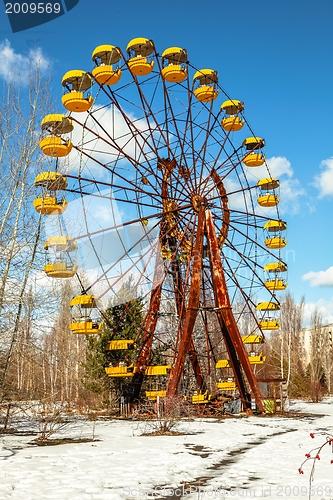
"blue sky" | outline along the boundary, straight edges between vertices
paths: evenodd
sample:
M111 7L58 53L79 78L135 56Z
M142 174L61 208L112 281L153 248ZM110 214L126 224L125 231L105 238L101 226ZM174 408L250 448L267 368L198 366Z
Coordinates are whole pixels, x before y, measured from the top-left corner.
M174 45L186 48L191 62L197 67L210 67L219 71L219 83L232 96L245 102L245 114L256 134L266 139L266 154L268 158L279 157L286 158L288 186L282 218L288 222L289 277L289 289L297 301L304 293L307 304L306 319L316 303L321 309L327 322L333 322L333 269L329 270L332 265L333 232L331 226L333 191L333 56L333 42L332 31L333 3L329 0L259 0L252 2L245 0L222 1L213 3L183 0L164 2L157 0L150 5L129 0L125 3L96 0L80 0L79 4L67 14L40 27L12 34L5 13L0 14L0 78L4 79L15 63L23 64L30 50L37 47L50 64L53 91L59 102L62 94L61 79L66 71L72 69L91 69L91 52L97 45L108 43L125 48L130 39L141 36L153 39L159 52Z

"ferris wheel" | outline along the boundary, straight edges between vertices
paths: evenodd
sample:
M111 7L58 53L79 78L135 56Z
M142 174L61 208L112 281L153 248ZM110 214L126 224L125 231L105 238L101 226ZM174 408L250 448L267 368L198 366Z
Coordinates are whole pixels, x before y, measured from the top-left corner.
M137 37L128 43L125 54L118 46L100 45L92 53L93 70L69 70L62 79L63 92L62 103L68 113L47 115L42 122L43 137L40 143L41 150L55 162L51 169L37 176L35 184L42 192L34 203L36 210L57 221L59 231L48 238L45 245L50 257L44 269L48 277L71 278L83 267L86 279L80 278L82 293L72 299L73 319L70 328L73 333L98 334L102 327L100 314L107 301L118 294L120 285L130 278L138 295L147 298L144 319L136 338L124 338L121 331L114 330L107 349L118 353L118 362L105 368L110 377L122 377L127 381L133 398L138 398L143 386L147 399L175 395L191 390L195 404L208 402L213 392L233 394L238 391L246 409L254 398L260 412L265 410L255 373L266 360L261 350L265 331L277 330L279 326L277 293L286 288L287 267L283 260L286 224L279 216L279 180L272 177L266 161L264 139L255 135L244 115L244 103L229 96L221 86L215 69L199 69L190 64L186 49L171 46L159 55L152 40ZM152 353L158 346L161 363L152 365ZM68 215L75 212L71 223Z

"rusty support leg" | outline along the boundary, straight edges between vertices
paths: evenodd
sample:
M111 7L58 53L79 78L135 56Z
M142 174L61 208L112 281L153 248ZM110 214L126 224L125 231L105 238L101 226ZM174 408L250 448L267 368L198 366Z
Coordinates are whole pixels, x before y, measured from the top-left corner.
M223 328L226 340L228 351L230 350L232 354L231 360L233 365L236 380L241 374L240 370L237 370L237 364L236 362L237 356L244 371L259 410L264 413L265 409L258 384L254 374L236 322L232 312L230 301L224 275L217 238L211 213L208 209L206 212L206 224L207 238L209 247L212 273L212 279L216 303L223 322ZM246 406L247 398L245 388L241 383L239 388L243 402Z
M198 311L200 295L200 289L202 269L202 257L205 219L203 207L201 208L198 215L198 222L193 259L193 263L191 280L187 310L185 316L184 327L182 336L180 342L178 354L175 363L175 365L171 371L167 391L167 395L168 397L176 395L184 367L186 356L189 351L193 331Z
M234 373L236 384L239 390L242 401L244 408L250 409L251 405L250 396L247 391L241 368L241 365L239 360L231 337L228 329L222 315L220 310L217 315L227 350L230 363Z
M205 382L204 379L201 368L196 351L192 337L190 340L188 355L189 353L189 357L194 373L198 387L201 392L205 392L205 391L207 387Z
M185 319L185 306L184 302L185 300L183 283L181 278L179 264L177 260L174 260L172 264L172 272L177 312L179 319L179 332L182 332ZM205 391L206 387L194 343L193 338L191 337L188 351L189 357L194 373L198 387L200 391Z
M164 264L158 248L158 253L156 257L155 271L153 283L153 287L151 292L149 308L142 329L143 333L139 353L135 367L135 371L131 383L129 384L131 396L131 400L137 399L139 396L144 376L145 368L149 363L151 354L152 345L160 307L162 287L165 275L164 270Z

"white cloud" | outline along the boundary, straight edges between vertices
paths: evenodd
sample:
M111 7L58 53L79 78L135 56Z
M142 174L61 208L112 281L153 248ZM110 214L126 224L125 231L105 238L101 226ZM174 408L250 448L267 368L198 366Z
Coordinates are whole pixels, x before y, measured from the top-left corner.
M299 212L300 208L300 197L305 194L305 190L301 186L300 182L297 179L292 178L288 179L284 179L280 181L280 199L279 208L281 213L290 213L294 214Z
M224 185L228 194L228 202L230 208L234 210L245 210L246 208L245 198L250 198L250 193L246 191L240 191L240 186L235 179L228 177L224 181ZM234 193L230 195L229 193Z
M91 113L72 113L72 117L80 123L73 121L74 127L71 137L72 142L79 148L84 150L95 159L97 163L81 154L74 148L64 163L64 167L69 171L74 171L80 166L81 175L91 175L101 180L109 175L107 170L97 162L109 164L110 168L114 168L117 161L117 170L120 167L125 168L127 173L130 168L134 177L136 170L127 160L126 156L132 158L134 163L146 162L149 158L156 157L151 139L151 129L156 134L153 124L148 125L144 119L136 119L131 113L127 113L130 122L135 123L136 134L118 110L105 107L93 106ZM109 136L106 131L111 131Z
M320 167L323 171L315 177L315 185L319 190L319 197L332 196L333 194L333 158L328 159L321 162Z
M303 314L303 327L310 327L311 323L311 317L315 309L319 312L322 317L322 324L327 325L333 323L333 297L331 300L327 300L321 299L314 303L305 303Z
M272 177L280 180L280 198L279 209L282 214L287 212L290 213L298 213L300 208L300 197L305 194L305 190L301 186L300 182L293 177L293 171L290 162L284 157L272 157L267 160L268 167L271 173Z
M293 170L292 170L290 162L284 157L272 157L268 159L267 160L267 164L273 178L278 178L283 175L285 175L289 178L293 178Z
M303 275L302 279L305 280L309 280L310 282L310 286L315 287L326 287L333 286L333 265L326 270L324 271L319 271L317 272L311 271Z
M279 211L281 214L288 213L294 214L299 212L300 208L300 199L305 193L305 191L298 180L294 177L294 173L290 163L285 157L280 156L278 157L272 157L267 159L266 161L268 168L265 165L251 169L248 169L247 174L248 179L253 183L257 183L261 178L271 177L280 180L280 196ZM263 209L264 213L269 213L274 212L271 210Z
M290 180L293 176L293 171L290 162L284 157L280 156L278 157L271 157L266 160L267 166L265 164L260 167L250 168L247 171L247 175L250 179L252 177L257 180L268 177L279 179L283 176L285 176Z
M0 78L10 82L15 76L15 82L19 81L23 85L29 81L29 71L37 66L41 71L45 71L49 67L50 63L44 55L41 48L37 47L29 50L29 52L25 55L17 53L11 46L9 41L6 40L0 44Z

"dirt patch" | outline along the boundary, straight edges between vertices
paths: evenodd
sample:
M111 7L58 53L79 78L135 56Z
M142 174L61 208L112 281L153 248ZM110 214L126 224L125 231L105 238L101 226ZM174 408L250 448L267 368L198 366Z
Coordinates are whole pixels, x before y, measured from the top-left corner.
M101 440L89 438L68 438L40 439L38 438L27 444L42 446L50 446L66 444L80 443L95 442L99 441Z
M190 449L192 451L188 452L193 455L197 455L201 457L201 458L205 458L209 457L212 453L212 450L202 445L196 445L188 443L185 443L184 445L185 447Z
M147 432L140 435L143 436L180 436L185 435L187 434L183 432L171 431L172 430L168 431L156 430L157 431Z
M33 436L37 435L37 432L33 431L22 431L24 430L19 431L19 430L14 428L10 428L8 429L1 429L0 431L0 435L6 435L25 436Z

